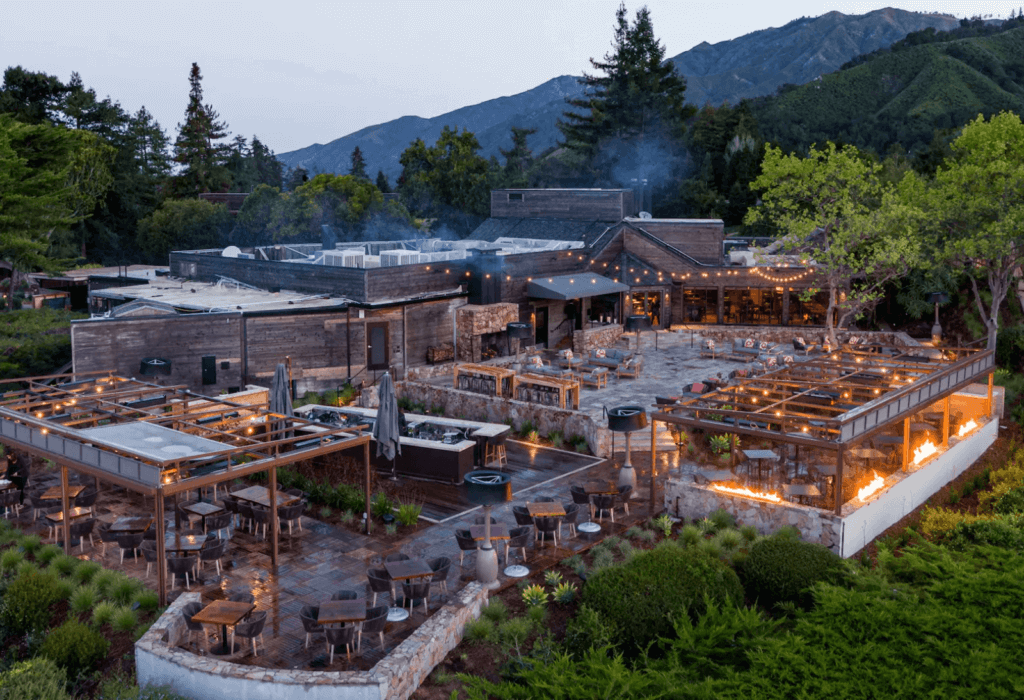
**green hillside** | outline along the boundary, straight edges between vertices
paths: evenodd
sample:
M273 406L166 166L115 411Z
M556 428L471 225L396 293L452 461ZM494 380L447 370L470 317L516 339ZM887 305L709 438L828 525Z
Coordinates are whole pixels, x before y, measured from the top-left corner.
M909 150L922 149L932 141L935 130L957 128L981 113L988 115L1004 109L1024 113L1024 26L993 35L906 47L898 51L875 56L868 61L821 77L802 86L783 86L775 95L749 101L764 137L790 151L829 140L850 143L884 153L895 142Z

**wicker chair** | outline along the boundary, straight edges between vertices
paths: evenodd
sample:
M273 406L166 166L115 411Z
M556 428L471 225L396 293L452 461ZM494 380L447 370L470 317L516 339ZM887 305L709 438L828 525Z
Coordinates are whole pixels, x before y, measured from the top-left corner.
M329 655L329 664L333 663L334 648L338 646L345 645L348 659L351 660L351 648L355 643L355 637L357 630L357 626L351 624L347 624L341 627L328 627L324 629Z
M257 641L263 646L263 631L266 623L267 615L267 610L252 613L247 621L237 623L231 633L231 643L230 647L234 649L234 641L236 637L240 637L252 640L253 655L257 657Z
M305 642L305 648L308 649L311 635L323 633L324 627L318 622L319 606L303 606L300 612L300 620L303 626L306 637Z
M208 516L205 520L205 529L208 534L215 534L220 537L222 532L229 529L233 518L233 514L229 512L222 513Z
M98 497L98 490L94 488L83 490L73 501L73 506L85 508L91 510L94 506Z
M460 551L460 569L463 565L464 555L466 551L476 552L478 548L478 542L472 536L469 530L456 530L455 533L456 540Z
M569 525L571 536L577 537L576 526L580 510L581 510L580 505L575 503L566 503L562 505L566 513L567 514L561 518L560 525Z
M201 602L191 602L182 607L181 614L187 630L188 630L188 643L192 643L192 637L194 633L198 633L203 642L203 648L205 653L209 654L209 638L203 624L192 620L193 616L200 612L204 608Z
M105 557L106 549L106 545L110 543L117 543L117 539L118 533L110 530L112 524L106 523L100 523L95 531L98 536L101 544L101 555Z
M148 578L151 575L152 565L158 561L158 554L155 540L144 540L140 547L147 565L145 576Z
M211 538L206 541L199 553L199 563L201 568L203 562L213 561L215 564L217 575L221 576L221 561L227 552L228 540L217 538Z
M615 522L613 506L614 508L615 495L611 494L596 494L594 498L594 508L599 520L603 520L605 512L609 512L612 522Z
M447 586L447 580L452 562L451 558L445 557L440 557L428 560L428 564L434 573L431 579L431 583L438 583L443 592L447 595L448 591Z
M352 590L344 589L338 591L331 596L331 600L334 601L355 600L359 597L356 591Z
M393 553L389 554L382 560L386 563L391 563L410 560L411 557L408 554L400 553Z
M244 528L247 522L249 524L250 532L253 532L253 507L252 503L240 500L238 500L237 504L239 519L239 527Z
M546 516L539 516L534 519L537 532L537 538L538 542L547 540L549 536L553 540L556 547L558 546L558 531L560 528L560 519L556 517Z
M233 591L228 594L227 600L231 602L243 602L251 604L255 604L255 598L249 591Z
M384 651L384 630L387 623L388 606L381 606L379 607L371 607L366 614L367 616L360 626L358 633L357 646L357 651L361 654L361 639L363 634L370 635L378 634L380 643L381 651Z
M532 527L528 526L521 527L513 528L509 530L510 537L506 542L506 550L505 554L506 566L508 565L509 554L510 550L520 549L524 563L527 561L526 548L529 543Z
M517 525L522 526L528 525L533 527L534 523L534 520L525 506L513 506L512 511L516 521Z
M301 518L305 504L304 502L300 501L297 503L285 506L280 506L277 510L279 519L283 523L287 523L289 536L293 535L293 525L297 523L299 532L303 531L302 530Z
M422 599L423 601L425 615L429 615L428 601L430 593L430 580L409 580L402 582L403 595L409 607L411 613L414 602L418 599Z
M474 520L474 525L482 525L486 524L486 518L483 516L477 516ZM497 524L500 522L491 515L490 520L491 524Z
M582 505L586 505L588 510L589 516L591 519L593 516L593 504L590 494L586 493L584 487L578 485L570 486L570 493L574 504Z
M172 575L171 587L173 590L175 577L183 577L186 585L186 589L190 591L189 575L193 573L196 561L196 557L190 556L169 556L166 561L168 572Z
M389 593L393 595L393 588L392 581L385 568L379 569L368 569L367 573L368 589L372 596L371 606L375 606L378 594L383 593ZM392 597L392 602L394 601L394 597Z
M122 566L125 550L131 550L135 556L144 539L144 533L117 533L116 540L121 549L120 554L120 562Z
M263 527L263 538L266 539L268 526L270 522L271 512L268 508L264 508L255 504L252 508L252 519L254 530L254 534L256 534L261 526Z
M84 544L86 539L88 539L91 547L95 547L93 536L93 531L97 523L94 517L69 523L69 533L72 540L78 538L80 542L80 552L84 554Z
M629 516L629 500L632 494L632 486L628 485L623 485L618 487L618 492L615 496L615 506L621 505L624 511L625 515Z

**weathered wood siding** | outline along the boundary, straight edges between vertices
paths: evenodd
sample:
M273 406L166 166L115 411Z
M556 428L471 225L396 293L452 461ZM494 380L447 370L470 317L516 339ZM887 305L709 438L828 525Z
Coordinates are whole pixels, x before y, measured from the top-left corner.
M188 252L171 252L170 257L171 275L208 282L216 282L218 276L225 276L262 289L285 289L301 292L337 295L357 301L367 301L367 270L356 268L347 268L283 262L228 258L208 254Z
M723 258L724 223L718 220L642 220L635 223L649 233L701 262L714 265L722 264Z
M632 190L542 189L511 189L507 190L491 190L491 216L505 218L549 218L596 221L617 221L636 213Z

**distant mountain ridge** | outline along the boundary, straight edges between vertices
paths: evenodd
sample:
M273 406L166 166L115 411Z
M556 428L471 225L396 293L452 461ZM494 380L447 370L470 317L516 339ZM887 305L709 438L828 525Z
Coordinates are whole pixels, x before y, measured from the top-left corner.
M958 20L952 16L916 13L888 8L861 15L844 15L836 11L814 18L799 18L780 28L768 28L713 45L703 43L670 59L687 79L687 101L696 104L732 102L745 98L771 94L781 85L806 83L825 73L830 73L854 57L892 44L912 32L931 27L942 32L958 26ZM561 137L555 123L566 109L565 98L579 96L584 91L575 76L559 76L523 93L494 99L431 118L408 116L365 128L325 144L316 144L277 156L288 167L302 166L311 172L348 173L352 149L359 145L371 176L381 168L393 182L401 171L400 155L416 137L432 145L446 125L472 131L481 143L481 154L488 158L511 146L510 130L513 125L538 129L527 141L535 154L555 145Z

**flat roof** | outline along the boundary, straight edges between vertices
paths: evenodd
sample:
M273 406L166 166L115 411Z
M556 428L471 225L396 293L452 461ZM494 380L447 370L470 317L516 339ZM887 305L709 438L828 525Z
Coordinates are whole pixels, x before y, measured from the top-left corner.
M90 295L98 298L155 301L185 310L202 311L287 310L317 308L344 307L345 300L324 294L304 294L288 291L272 292L254 288L248 285L228 282L210 283L159 278L143 284L92 291Z
M107 425L79 430L79 434L91 443L96 443L149 458L155 461L199 456L223 451L228 447L223 443L151 423L141 422Z
M564 275L534 279L528 283L528 297L561 300L568 300L629 291L630 287L594 273L582 272L578 274Z

